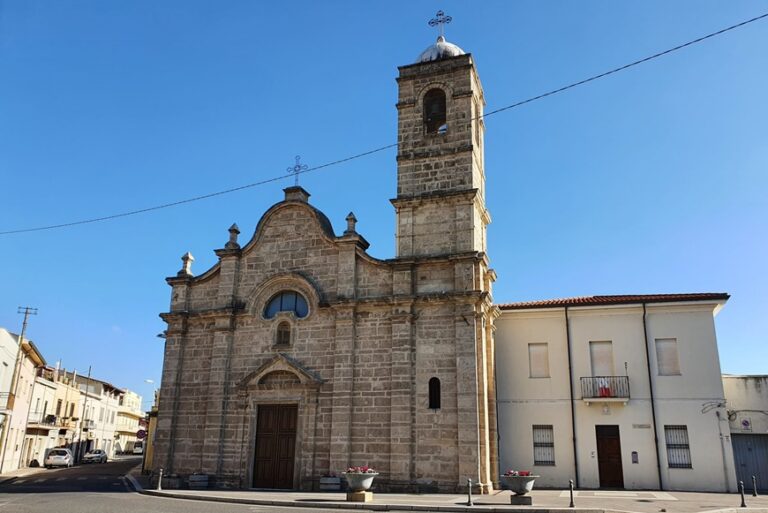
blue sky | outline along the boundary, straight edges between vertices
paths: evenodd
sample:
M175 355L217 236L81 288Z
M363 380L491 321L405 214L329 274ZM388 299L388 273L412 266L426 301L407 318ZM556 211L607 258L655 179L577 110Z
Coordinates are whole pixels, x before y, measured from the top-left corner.
M766 2L736 1L423 2L79 1L0 1L0 231L66 222L142 208L280 176L300 153L305 164L316 165L396 142L396 66L410 63L437 35L426 23L440 7L453 17L446 37L474 55L491 110L623 64L768 11ZM490 259L499 277L493 295L497 302L597 294L727 291L733 297L716 319L723 371L737 373L768 373L768 302L766 298L768 247L767 163L768 19L608 78L489 118L486 143ZM163 279L180 269L182 253L192 251L198 275L217 261L213 251L226 243L228 226L237 221L247 241L264 210L281 199L287 180L153 213L58 230L0 236L0 326L19 332L18 304L39 307L28 331L49 360L83 372L92 364L94 375L149 396L162 367L162 323L157 314L167 310L170 290ZM341 233L347 212L354 211L374 257L394 256L395 149L302 176L301 183Z

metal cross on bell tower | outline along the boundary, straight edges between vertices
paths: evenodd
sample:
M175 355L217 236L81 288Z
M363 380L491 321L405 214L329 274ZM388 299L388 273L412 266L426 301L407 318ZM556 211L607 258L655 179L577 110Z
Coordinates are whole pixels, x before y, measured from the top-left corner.
M295 165L287 168L288 172L295 175L295 186L299 186L299 174L304 171L308 170L308 166L300 163L301 158L300 154L295 157Z
M446 16L442 9L436 12L436 17L432 19L428 22L429 26L436 27L436 25L439 29L441 39L444 38L444 26L452 21L452 16Z

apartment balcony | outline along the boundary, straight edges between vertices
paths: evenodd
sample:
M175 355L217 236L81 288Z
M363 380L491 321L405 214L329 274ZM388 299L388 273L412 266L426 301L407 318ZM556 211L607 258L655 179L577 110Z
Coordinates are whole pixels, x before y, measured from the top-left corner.
M630 397L630 393L629 380L627 376L596 376L592 377L580 377L581 382L582 400L587 404L595 403L618 402L626 404Z
M0 393L0 411L6 412L12 410L14 406L15 398L13 393L7 392L3 392L5 393Z
M96 427L96 423L94 420L90 419L85 419L87 420L83 420L82 427L85 430L95 429Z
M48 427L52 428L58 426L57 419L56 415L40 412L30 412L28 419L28 426L33 427Z

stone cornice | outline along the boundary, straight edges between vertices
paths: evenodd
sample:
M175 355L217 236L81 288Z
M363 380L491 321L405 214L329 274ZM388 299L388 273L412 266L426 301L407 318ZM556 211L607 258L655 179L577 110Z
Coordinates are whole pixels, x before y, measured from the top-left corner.
M435 191L421 194L414 196L400 196L394 199L390 199L390 203L396 208L409 207L421 205L427 203L434 203L438 202L445 203L445 200L448 199L456 202L463 201L472 202L479 194L479 189L474 188L457 191Z
M399 162L403 160L417 160L422 159L424 160L437 157L449 155L454 155L460 153L464 153L473 152L475 146L471 143L456 147L442 148L438 150L433 150L425 149L421 151L418 149L403 149L398 152L396 159Z

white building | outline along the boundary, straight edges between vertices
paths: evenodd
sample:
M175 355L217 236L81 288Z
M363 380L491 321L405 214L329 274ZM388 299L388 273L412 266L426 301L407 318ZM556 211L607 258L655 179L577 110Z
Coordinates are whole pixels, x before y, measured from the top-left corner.
M136 434L140 428L140 422L144 418L144 414L141 409L142 397L134 392L129 390L124 390L124 392L119 398L117 414L115 441L115 452L132 452L134 445L137 440Z
M23 449L23 456L21 462L22 467L29 466L30 462L36 460L42 466L48 449L58 447L58 438L60 427L55 411L56 406L57 386L55 379L55 370L49 367L38 367L27 422L26 434Z
M19 354L19 336L0 328L0 383L3 387L0 391L0 404L4 407L2 411L2 428L0 432L0 473L18 469L23 459L26 427L36 381L37 368L45 365L45 360L32 342L25 338L21 345L21 350ZM15 366L18 374L14 384L13 377ZM17 361L17 354L21 357Z
M103 449L111 459L115 453L115 444L118 403L123 391L110 383L87 376L77 375L75 379L81 395L80 402L80 407L82 411L80 431L76 440L85 447L81 450Z
M737 479L744 482L746 489L750 490L752 486L752 476L755 476L757 488L763 492L768 491L768 375L723 375L722 379L727 403L727 411L732 437Z
M495 340L501 473L507 468L529 470L541 476L536 482L545 487L566 487L573 478L577 487L717 491L736 491L735 474L715 332L714 316L729 298L728 294L676 294L636 296L599 296L501 305Z

